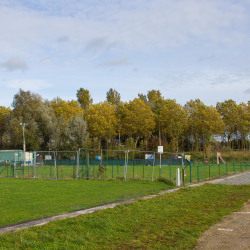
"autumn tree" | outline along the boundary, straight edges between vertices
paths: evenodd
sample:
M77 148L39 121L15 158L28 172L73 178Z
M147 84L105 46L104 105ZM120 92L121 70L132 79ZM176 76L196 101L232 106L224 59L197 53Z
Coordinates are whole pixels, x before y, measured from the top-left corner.
M135 98L134 100L124 104L124 110L122 115L123 119L121 121L121 133L124 135L128 135L134 138L135 140L135 144L136 146L139 139L139 138L145 135L151 135L154 129L155 125L154 119L153 117L153 113L148 105L143 101L138 98Z
M88 131L92 138L97 137L100 139L110 140L111 138L117 134L118 120L118 119L115 113L115 106L110 104L110 103L105 102L101 102L101 103L91 105L86 114L86 119L88 126Z
M142 93L138 93L138 98L146 103L148 103L148 101L147 96Z
M159 128L164 136L164 139L166 139L171 142L173 151L178 153L179 149L179 146L180 138L182 138L186 127L187 115L184 109L180 104L176 103L175 99L171 100L171 99L164 100L160 98L159 99L155 101L154 116L156 123L159 124Z
M77 95L76 93L78 103L79 103L82 109L86 111L91 105L93 103L93 99L92 99L90 94L89 91L89 90L83 88L79 88L81 89L77 90Z
M246 148L246 141L250 141L248 139L250 128L250 105L248 105L244 103L239 103L241 104L237 105L237 117L236 124L237 122L236 140L238 148L241 146L242 149ZM239 143L240 142L242 143Z
M231 99L227 100L223 101L225 102L217 102L216 107L217 110L220 114L225 125L224 130L224 138L226 138L227 144L229 147L230 143L232 148L232 142L237 130L238 120L238 107L236 103L236 102Z
M207 106L202 102L198 99L194 100L196 101L191 100L185 104L185 108L188 116L187 125L188 123L188 129L190 133L188 137L189 142L191 142L192 146L192 151L194 144L197 150L199 148L199 144L202 145L203 139L203 125L204 127L204 143L208 145L211 141L213 136L219 135L223 133L224 124L220 117L220 115L217 111L213 106Z
M110 89L106 94L106 98L107 102L108 102L113 105L118 106L121 101L120 98L120 94L114 89L110 88Z
M3 136L3 135L6 130L7 117L9 116L11 111L10 107L7 107L7 108L3 106L0 106L0 142L1 140L0 148L4 147L3 146L2 142Z
M62 117L65 123L67 123L68 119L72 116L74 117L77 115L83 115L83 111L79 106L77 102L73 100L69 101L65 101L58 97L56 98L55 98L51 101L51 105L54 111L56 119L57 118Z

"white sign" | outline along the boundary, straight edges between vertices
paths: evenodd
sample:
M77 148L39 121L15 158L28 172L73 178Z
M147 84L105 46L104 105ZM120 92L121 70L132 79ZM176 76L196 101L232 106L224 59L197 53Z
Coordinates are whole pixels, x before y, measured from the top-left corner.
M158 153L163 153L163 146L158 146Z
M45 160L51 160L52 158L52 156L50 155L45 155Z

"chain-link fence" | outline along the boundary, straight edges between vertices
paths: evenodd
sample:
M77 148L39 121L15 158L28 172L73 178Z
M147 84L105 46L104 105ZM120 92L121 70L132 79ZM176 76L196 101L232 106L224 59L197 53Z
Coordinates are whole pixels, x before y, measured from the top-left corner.
M250 161L246 161L244 162L233 162L222 164L205 164L191 165L187 168L186 169L185 173L186 173L185 183L190 182L190 183L194 182L198 182L206 180L209 180L222 177L223 176L231 175L245 171L249 170L250 168Z
M196 160L190 161L184 159L184 154L162 153L147 151L90 149L80 149L77 151L48 151L26 152L25 162L23 152L19 150L0 151L0 177L32 178L47 179L75 179L79 178L86 179L116 179L123 180L132 179L155 180L160 177L175 181L177 168L181 169L181 178L183 184L188 183L199 182L204 180L208 180L245 171L250 169L250 161L240 162L231 162L223 164L212 164L200 162Z
M79 165L78 178L91 179L137 179L154 180L160 177L173 180L175 179L176 171L177 168L184 169L185 165L191 164L187 160L183 159L183 155L181 154L162 153L162 154L151 151L147 151L127 150L123 151L121 150L79 149Z

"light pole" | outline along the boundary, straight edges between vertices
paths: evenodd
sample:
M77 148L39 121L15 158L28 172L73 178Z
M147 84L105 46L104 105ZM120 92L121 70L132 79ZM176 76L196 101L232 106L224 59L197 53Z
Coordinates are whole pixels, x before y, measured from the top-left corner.
M26 152L25 141L25 126L27 126L27 124L25 123L20 123L20 126L24 127L23 128L23 145L24 159L24 165L26 163L25 150Z
M203 126L203 152L204 164L205 162L205 150L204 137L204 120L202 120Z
M120 149L120 124L118 124L119 134L119 151Z
M160 119L159 121L159 146L161 146L161 141L160 128Z
M49 135L49 150L50 152L50 129L48 129ZM49 153L49 154L50 154L51 153Z

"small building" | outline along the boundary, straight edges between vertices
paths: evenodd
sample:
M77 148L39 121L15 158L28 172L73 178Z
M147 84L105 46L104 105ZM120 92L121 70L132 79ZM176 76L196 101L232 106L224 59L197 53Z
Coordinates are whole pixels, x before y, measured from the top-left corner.
M24 158L24 154L23 150L0 150L0 162L21 162L19 163L23 164ZM31 152L25 152L25 158L26 164L30 164L33 163L33 153Z

